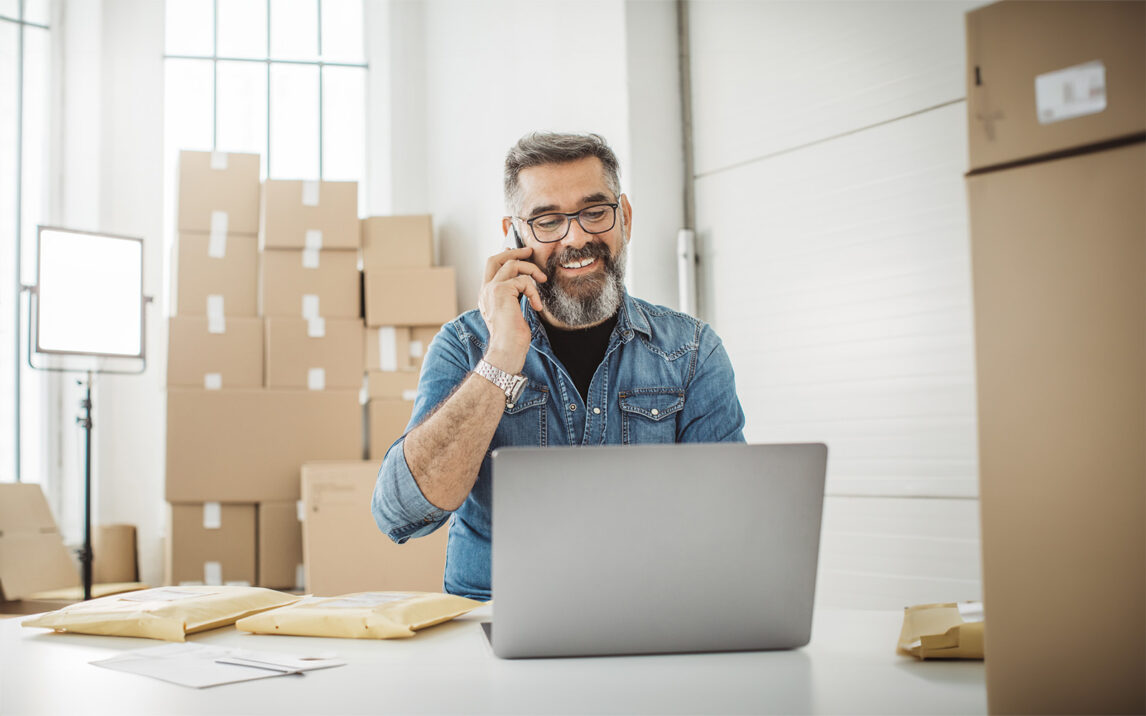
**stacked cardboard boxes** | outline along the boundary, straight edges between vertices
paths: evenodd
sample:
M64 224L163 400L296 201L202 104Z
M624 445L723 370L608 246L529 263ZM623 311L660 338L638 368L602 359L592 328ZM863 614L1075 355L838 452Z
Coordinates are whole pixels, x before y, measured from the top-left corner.
M362 221L362 256L364 272L366 325L365 358L368 373L367 390L368 394L369 458L380 461L392 443L404 434L410 420L423 356L439 327L456 316L457 308L454 268L434 266L431 217L427 215L371 217Z
M967 103L971 171L967 179L973 259L979 419L980 480L988 706L992 713L1144 713L1146 704L1146 328L1146 2L1000 2L967 13Z
M173 272L175 314L169 325L167 460L166 493L170 508L167 578L170 583L245 583L277 588L301 586L301 527L297 516L302 462L318 459L354 459L362 456L362 410L357 396L361 386L362 327L358 295L356 186L293 182L268 182L260 203L259 155L182 152L179 173L179 228Z

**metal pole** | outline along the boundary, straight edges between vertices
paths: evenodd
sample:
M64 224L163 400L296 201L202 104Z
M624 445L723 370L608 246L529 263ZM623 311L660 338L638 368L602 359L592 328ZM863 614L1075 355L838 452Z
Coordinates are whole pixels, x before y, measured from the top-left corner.
M91 389L93 377L92 371L87 371L85 396L80 404L84 413L77 417L77 423L81 425L85 431L85 471L84 494L84 541L79 553L82 568L84 595L84 600L90 600L92 587L92 565L93 557L91 524L92 502L91 498L92 488L92 432L93 426ZM76 383L83 384L82 380Z

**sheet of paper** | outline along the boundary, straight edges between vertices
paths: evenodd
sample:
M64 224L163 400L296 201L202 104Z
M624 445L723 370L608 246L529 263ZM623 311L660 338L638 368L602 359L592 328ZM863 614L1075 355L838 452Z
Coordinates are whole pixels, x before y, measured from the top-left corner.
M115 670L142 675L193 688L201 688L292 674L299 675L306 671L340 666L346 663L334 657L298 657L286 654L210 646L193 643L174 643L165 645L135 650L111 658L90 662L94 665Z

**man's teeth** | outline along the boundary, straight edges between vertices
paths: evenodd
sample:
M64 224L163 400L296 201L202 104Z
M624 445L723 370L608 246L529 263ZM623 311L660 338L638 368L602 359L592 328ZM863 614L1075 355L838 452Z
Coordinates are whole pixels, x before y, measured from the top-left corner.
M563 268L570 269L574 269L584 267L592 264L595 262L595 258L586 258L579 261L574 261L561 264Z

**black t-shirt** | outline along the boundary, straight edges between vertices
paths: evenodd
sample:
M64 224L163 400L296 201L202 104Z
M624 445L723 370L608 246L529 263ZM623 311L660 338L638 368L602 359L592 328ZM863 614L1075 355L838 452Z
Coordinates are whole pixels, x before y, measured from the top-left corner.
M588 328L567 330L554 327L542 322L555 355L568 371L584 401L588 403L588 393L593 374L605 356L613 329L617 321L616 314L601 324Z

